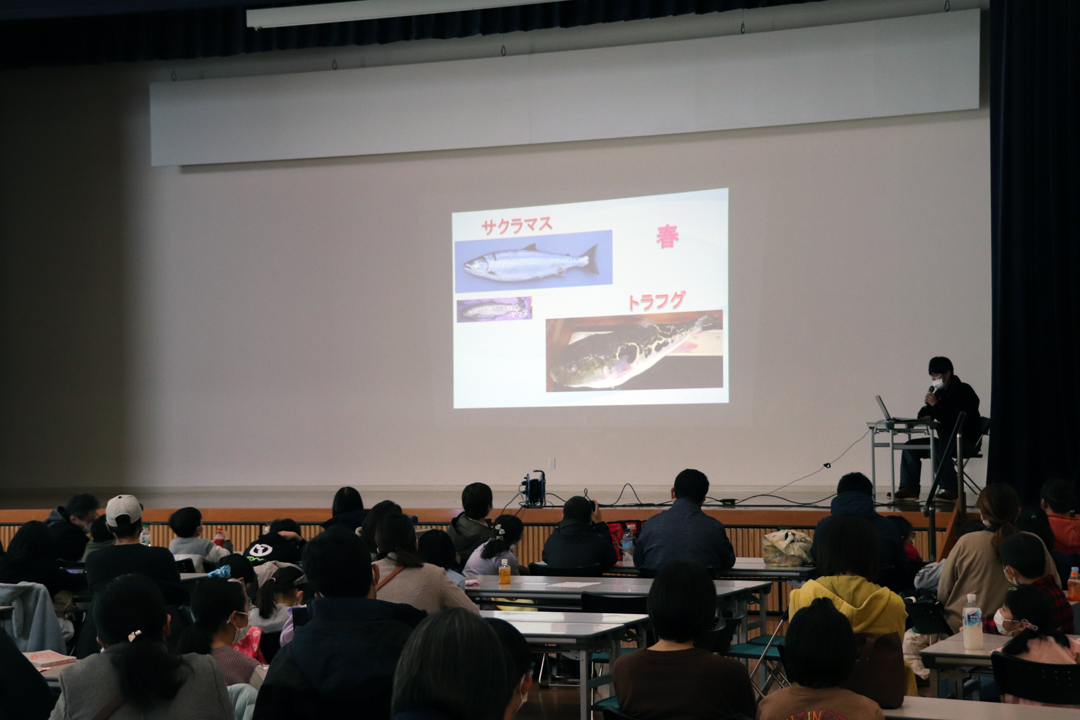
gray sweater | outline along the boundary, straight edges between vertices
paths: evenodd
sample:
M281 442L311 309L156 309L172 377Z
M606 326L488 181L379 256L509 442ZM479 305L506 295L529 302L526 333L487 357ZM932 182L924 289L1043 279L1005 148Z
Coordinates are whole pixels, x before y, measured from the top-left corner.
M111 716L109 720L169 720L179 718L197 718L201 720L234 720L233 707L228 694L223 673L217 662L207 655L187 654L182 656L188 665L185 669L186 680L174 700L145 714L140 713L126 702ZM61 693L49 720L92 720L101 709L120 693L118 674L111 661L110 652L123 646L115 645L101 653L92 655L69 666L62 671L59 678Z

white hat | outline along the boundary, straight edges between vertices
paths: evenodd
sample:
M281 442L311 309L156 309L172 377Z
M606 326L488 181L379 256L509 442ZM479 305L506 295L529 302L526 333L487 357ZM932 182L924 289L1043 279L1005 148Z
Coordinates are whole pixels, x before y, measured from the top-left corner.
M118 527L117 519L121 516L127 516L129 524L133 524L139 522L142 516L142 506L134 495L118 495L108 501L106 509L106 519L107 525L114 527Z

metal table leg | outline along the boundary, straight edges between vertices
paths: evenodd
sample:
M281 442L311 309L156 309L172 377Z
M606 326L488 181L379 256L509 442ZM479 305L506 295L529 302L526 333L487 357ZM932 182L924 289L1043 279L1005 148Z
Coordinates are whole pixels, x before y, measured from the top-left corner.
M591 656L591 650L586 647L579 649L580 720L589 720L590 710L590 702L591 690L590 686ZM609 661L614 662L614 658L609 658Z

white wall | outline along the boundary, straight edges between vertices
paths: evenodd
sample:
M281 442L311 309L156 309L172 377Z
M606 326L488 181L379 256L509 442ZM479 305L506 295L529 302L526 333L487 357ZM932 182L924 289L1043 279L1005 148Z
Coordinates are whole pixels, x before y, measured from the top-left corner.
M878 414L872 397L879 392L897 415L915 412L925 391L929 356L947 354L990 411L989 122L985 102L980 110L902 118L541 146L178 169L150 166L148 82L168 76L168 66L147 65L0 74L0 95L19 99L0 119L0 234L5 254L2 479L10 501L37 505L74 487L125 487L163 504L325 506L334 487L353 483L374 500L386 495L417 506L451 504L461 485L479 479L507 491L527 471L558 461L548 480L561 495L586 488L605 502L624 481L659 499L678 469L697 466L712 477L716 497L777 486L811 472L840 454ZM729 405L583 409L451 410L450 212L730 187L731 347L732 401ZM832 485L843 471L870 469L865 439L839 463L800 484L807 494ZM256 59L198 63L208 75Z

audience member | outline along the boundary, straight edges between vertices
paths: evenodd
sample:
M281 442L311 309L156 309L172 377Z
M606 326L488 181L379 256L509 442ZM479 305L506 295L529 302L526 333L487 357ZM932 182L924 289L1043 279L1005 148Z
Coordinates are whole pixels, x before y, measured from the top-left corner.
M423 621L406 644L394 673L392 710L394 720L503 720L510 701L509 692L514 676L509 667L509 659L495 630L478 616L463 609L456 608L432 616Z
M596 565L603 569L611 568L619 561L607 525L603 520L598 504L583 496L574 496L565 502L563 509L563 519L545 542L542 554L543 561L554 568L573 568Z
M116 542L116 538L109 532L105 516L100 515L90 524L90 540L85 549L82 558L82 562L85 563L90 554L103 548L113 546Z
M944 561L928 562L918 572L915 577L914 583L916 590L920 590L936 595ZM971 532L981 531L985 530L985 526L980 519L961 524L957 531L957 538L961 537Z
M166 548L145 546L140 543L142 513L143 507L133 495L119 495L108 501L106 508L106 520L109 531L117 539L114 546L101 549L93 553L86 562L86 576L90 589L96 593L109 582L122 575L132 573L144 575L156 582L170 604L188 605L189 596L180 584L180 575L173 556Z
M856 664L857 650L853 629L845 616L835 608L829 598L818 598L793 614L785 639L785 669L791 685L769 694L761 702L758 720L789 720L793 718L848 718L862 720L884 720L884 713L874 701L839 686L847 680Z
M23 654L8 633L0 629L0 717L4 720L47 720L56 702L56 698L42 674Z
M490 523L487 519L493 508L493 495L490 487L483 483L472 483L463 489L461 497L463 512L452 519L447 531L454 543L456 552L461 565L467 563L473 553L480 545L493 537L493 531Z
M257 575L251 562L243 555L235 553L222 559L217 570L213 571L210 575L231 579L238 579L243 582L247 595L253 602L258 594L259 585Z
M998 617L1003 634L1015 635L1001 650L1004 654L1039 663L1069 665L1077 662L1078 647L1076 642L1071 642L1065 634L1054 629L1054 606L1049 596L1032 585L1020 585L1006 593L1005 602ZM1001 701L1012 704L1041 705L1039 703L1004 693Z
M365 509L361 494L354 487L341 487L334 496L332 507L332 517L322 524L322 528L340 527L351 532L361 528L368 513Z
M1061 478L1044 483L1041 492L1041 507L1047 513L1050 525L1056 538L1056 543L1051 549L1065 554L1080 553L1080 518L1075 516L1076 496L1074 484Z
M635 547L634 564L653 574L670 560L694 560L712 571L728 570L736 563L734 549L727 537L724 526L720 521L706 515L701 509L709 490L709 481L702 472L688 468L677 475L671 493L673 504L669 509L652 517L645 522Z
M278 569L260 586L257 602L258 612L249 617L252 625L260 628L265 632L272 633L281 631L289 617L288 609L303 604L307 580L302 570L294 565L284 565Z
M142 718L197 718L208 720L233 720L233 709L220 666L209 657L192 654L177 656L169 653L164 640L169 633L170 621L162 595L152 581L140 575L125 575L106 584L97 595L93 610L97 637L104 651L81 660L64 669L59 678L61 693L50 720L82 720L107 717L111 720L136 720Z
M812 557L817 558L819 534L837 516L854 516L862 518L871 523L878 540L877 544L879 555L877 564L880 575L876 581L896 592L904 592L908 563L904 542L895 524L876 512L871 481L860 472L845 474L838 483L836 496L831 502L831 515L821 519L817 525L811 550Z
M944 606L946 619L955 633L960 629L962 610L966 603L967 594L974 593L984 618L990 618L1003 603L1005 594L1011 585L1005 578L1004 568L997 554L1004 539L1019 531L1015 524L1020 511L1020 500L1015 490L1003 483L991 483L982 490L976 504L985 527L984 531L970 533L959 538L943 564L938 587L938 598ZM1055 582L1060 582L1052 559L1046 551L1046 575L1053 574Z
M52 510L45 521L56 545L57 558L72 562L80 561L89 540L88 535L91 523L96 519L100 505L92 494L86 493L73 496L66 505Z
M87 587L85 575L69 573L57 565L56 546L52 535L45 524L40 521L29 521L20 527L11 541L6 554L0 557L0 583L15 584L22 582L38 583L45 586L51 597L62 591L76 592Z
M399 505L389 500L385 500L376 504L367 515L359 532L360 537L368 548L374 551L377 545L376 532L383 519L390 514L402 514L403 510ZM373 553L372 560L376 557Z
M507 655L509 672L509 687L510 697L502 720L510 720L521 706L526 704L533 680L533 663L529 645L524 636L509 622L496 618L486 618L485 622L494 630Z
M301 535L301 528L297 522L288 518L275 520L269 525L267 532L257 538L243 553L254 566L269 561L275 561L295 564L300 562L303 548L306 542Z
M250 604L241 581L209 577L200 582L195 591L192 604L194 623L181 636L179 646L180 652L212 656L222 668L227 685L245 683L260 689L267 669L257 661L235 649L232 644L242 636L249 623Z
M404 603L431 614L453 607L460 607L479 614L479 608L447 575L441 568L425 563L417 553L415 527L406 515L391 513L384 518L377 531L378 559L376 563L381 578L376 584L379 599L394 603Z
M1046 628L1061 633L1072 634L1074 625L1073 610L1067 596L1050 575L1046 575L1045 545L1036 535L1026 532L1018 532L1004 539L999 550L999 556L1004 568L1004 574L1007 581L1014 586L1032 586L1038 588L1051 600L1052 610L1051 625ZM984 620L984 632L999 633L998 621L1002 611L998 610L994 617Z
M719 656L694 646L695 639L712 629L716 622L716 589L710 573L698 562L673 560L666 563L657 574L649 592L647 604L651 625L659 640L651 646L622 656L615 662L612 672L615 693L621 710L641 720L695 720L699 718L721 718L738 713L753 718L756 713L755 695L746 667L736 660Z
M902 539L906 558L906 562L898 574L903 594L907 594L915 587L914 581L917 574L924 564L914 543L915 531L911 523L901 515L889 515L885 518L895 525Z
M854 515L841 514L833 517L815 536L818 546L817 560L820 577L810 580L801 587L792 591L789 600L789 613L793 614L808 606L817 598L827 598L839 612L846 617L855 633L876 635L895 634L902 643L907 619L907 611L903 599L890 589L875 583L879 573L878 534L875 527L865 518ZM908 695L916 695L915 675L909 664L904 666Z
M441 567L449 578L459 587L465 589L465 576L456 570L458 566L454 544L448 533L439 529L432 529L423 533L418 540L418 552L424 562Z
M500 568L505 560L509 566L512 575L523 574L513 549L520 540L524 530L523 522L515 515L506 514L498 517L492 529L494 537L486 541L475 549L465 565L464 573L467 578L484 575L498 575Z
M201 512L195 507L186 507L175 511L169 518L170 529L178 536L170 541L168 548L178 560L181 556L196 556L201 559L200 565L204 562L213 563L215 567L223 559L234 552L233 543L228 537L227 532L223 532L224 538L221 547L212 540L204 537L204 529Z
M317 595L307 606L309 622L296 628L291 642L283 646L274 658L261 689L255 710L255 720L269 718L323 720L336 717L351 717L362 707L365 718L389 718L392 681L397 661L413 628L423 619L424 613L406 605L376 600L377 569L371 564L369 551L360 537L337 527L321 533L304 547L303 568ZM466 653L456 656L458 664L469 665L460 658L474 658Z

